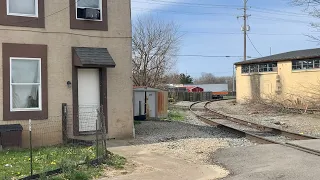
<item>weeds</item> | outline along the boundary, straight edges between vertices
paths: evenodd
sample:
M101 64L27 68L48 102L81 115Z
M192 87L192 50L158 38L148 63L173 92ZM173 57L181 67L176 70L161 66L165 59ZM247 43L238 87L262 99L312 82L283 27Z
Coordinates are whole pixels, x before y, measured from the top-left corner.
M183 111L175 109L171 109L173 110L169 110L168 117L169 120L176 121L181 121L185 120L185 115Z
M65 164L64 160L70 160L76 164L84 162L88 159L95 159L95 147L75 146L54 146L52 147L46 147L34 149L33 154L33 164L34 174L41 173L59 168L61 165ZM26 148L22 150L5 150L0 152L0 179L11 178L21 178L30 175L30 152Z
M110 166L116 169L123 169L125 164L126 164L127 160L123 157L115 154L110 153L112 154L109 154L109 155L105 163L106 163L107 166Z

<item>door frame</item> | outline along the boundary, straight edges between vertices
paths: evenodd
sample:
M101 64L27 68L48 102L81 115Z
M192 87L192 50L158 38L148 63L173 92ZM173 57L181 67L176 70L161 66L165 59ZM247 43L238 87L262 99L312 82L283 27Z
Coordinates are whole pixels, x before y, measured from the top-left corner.
M99 69L99 75L100 95L100 103L103 108L102 110L105 118L106 131L108 134L108 116L107 111L108 113L107 100L107 68L105 67L90 66L86 65L82 67L78 67L73 64L72 71L72 88L73 108L73 132L74 136L84 135L79 131L79 118L78 114L79 112L78 107L79 109L78 94L78 69L83 68L88 68L92 69L94 68Z

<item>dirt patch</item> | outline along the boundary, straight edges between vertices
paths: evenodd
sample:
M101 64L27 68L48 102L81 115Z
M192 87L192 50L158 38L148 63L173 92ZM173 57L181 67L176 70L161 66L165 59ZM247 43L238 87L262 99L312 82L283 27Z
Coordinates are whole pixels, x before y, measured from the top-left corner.
M145 165L141 163L130 160L126 163L126 164L123 169L117 169L109 167L108 167L104 170L103 177L105 178L109 178L121 176L129 174L138 173L143 173L155 171L153 170L155 169L150 166Z
M226 170L218 165L212 163L210 155L219 149L224 148L256 145L245 138L237 137L236 135L223 131L218 128L207 125L199 120L190 112L186 110L185 115L185 120L181 121L146 121L135 125L136 138L129 141L130 146L114 147L114 153L118 153L126 158L131 163L122 170L113 170L108 169L107 177L118 177L122 179L129 176L134 176L136 173L138 178L146 172L149 174L166 173L173 173L169 166L174 166L181 167L181 169L175 169L174 178L168 178L171 179L175 179L179 176L179 179L191 179L187 173L194 175L200 175L202 171L215 175L210 177L220 178L225 177L230 173ZM156 175L151 179L162 179ZM149 158L153 159L151 164L148 163ZM205 177L204 180L215 179Z
M299 133L304 134L312 135L313 136L320 137L320 120L318 114L304 114L290 113L280 112L276 109L272 107L259 104L239 104L232 100L222 101L214 102L208 105L208 107L222 113L241 119L269 126Z

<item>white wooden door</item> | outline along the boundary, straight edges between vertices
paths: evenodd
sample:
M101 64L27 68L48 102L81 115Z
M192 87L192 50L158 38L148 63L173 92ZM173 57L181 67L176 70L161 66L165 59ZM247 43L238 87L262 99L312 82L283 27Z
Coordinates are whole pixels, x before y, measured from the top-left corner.
M96 129L97 116L98 116L97 110L100 108L100 102L99 69L78 69L78 92L79 114L79 131L82 132L86 132L95 131Z
M148 99L147 101L149 109L149 117L154 118L156 117L156 93L154 92L147 92L147 99Z

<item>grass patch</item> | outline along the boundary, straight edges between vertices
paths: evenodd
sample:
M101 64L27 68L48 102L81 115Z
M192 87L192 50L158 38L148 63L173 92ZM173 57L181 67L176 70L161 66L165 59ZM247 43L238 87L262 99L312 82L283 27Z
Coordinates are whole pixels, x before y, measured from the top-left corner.
M137 125L141 124L141 121L134 121L134 125Z
M105 163L108 166L112 167L116 169L123 169L125 164L127 163L127 161L124 157L114 154L110 154L108 157L108 158Z
M110 153L107 159L103 161L101 165L94 166L88 165L83 165L77 166L73 164L66 163L62 168L63 169L63 173L59 175L52 177L48 178L44 178L42 179L57 180L89 180L95 178L101 177L103 174L103 170L107 167L111 167L115 169L123 169L125 164L128 162L125 158L115 154Z
M171 109L170 111L169 109L168 118L169 120L176 121L181 121L185 120L185 115L183 111L175 109Z
M232 99L236 99L236 97L234 96L223 96L223 99L229 100Z
M104 167L103 165L91 166L93 165L80 165L78 166L70 166L67 168L63 168L63 173L55 176L49 177L41 177L40 180L89 180L94 178L98 178L102 176Z
M76 146L69 145L71 146L59 146L38 148L33 150L33 170L34 174L42 173L43 172L56 169L64 165L68 160L72 164L77 164L91 160L95 158L95 152L96 152L94 147ZM30 175L30 151L26 149L22 150L5 150L0 152L0 179L8 179L21 178Z

